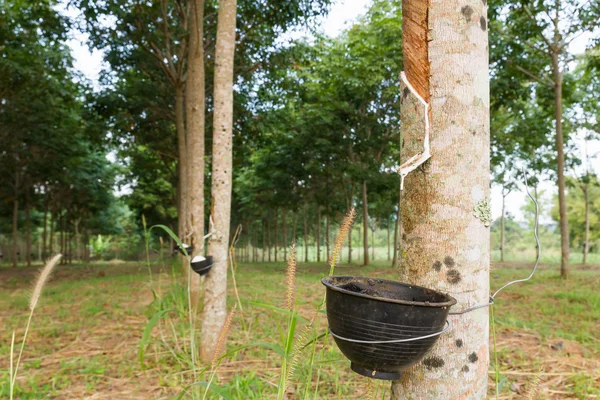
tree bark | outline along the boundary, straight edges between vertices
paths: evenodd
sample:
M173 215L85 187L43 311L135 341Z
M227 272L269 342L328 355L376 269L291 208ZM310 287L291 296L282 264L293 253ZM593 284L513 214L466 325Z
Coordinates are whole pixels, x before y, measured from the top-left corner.
M470 0L404 0L402 13L404 18L403 37L404 65L407 79L424 100L430 104L431 136L431 159L406 177L402 195L401 230L402 244L400 280L449 293L459 301L453 311L489 302L489 238L488 207L490 166L488 52L486 2ZM423 362L403 372L401 380L393 384L394 399L480 400L486 397L488 383L489 333L487 307L457 317L449 316L454 329L440 336L436 345ZM402 89L401 114L403 137L402 160L422 151L425 128L422 105L404 83Z
M587 262L587 258L589 251L589 236L590 230L589 207L589 195L588 184L586 183L583 188L584 197L585 205L585 227L584 238L583 255L583 259L582 263L585 265Z
M503 193L502 201L502 205L501 224L501 241L500 248L501 254L500 261L503 262L505 261L505 252L504 254L505 248L505 203L506 195L505 197Z
M284 262L287 262L287 234L287 221L286 223L287 217L287 210L285 209L284 208L282 217L283 231L283 242L284 258Z
M368 247L368 213L367 192L367 188L366 181L363 181L362 186L362 194L363 228L363 265L366 266L370 265Z
M274 223L275 227L274 234L274 261L278 263L278 248L279 250L278 241L278 227L279 223L278 218L278 209L275 209L275 214Z
M304 261L308 263L308 233L307 212L307 206L305 202L303 209L303 222L304 232L303 241L305 254Z
M184 167L185 172L183 184L184 201L182 205L185 211L183 228L184 237L183 241L193 247L191 258L204 255L204 218L204 190L205 120L205 74L203 36L204 20L204 0L192 0L191 5L191 13L189 21L188 66L186 82L186 96L185 103L186 129L183 135L186 147L179 150L185 152ZM201 277L197 274L189 271L188 259L183 258L183 266L184 276L189 276L189 282L191 301L194 307L198 307L201 295Z
M54 253L54 229L55 223L56 223L54 210L51 209L50 233L49 238L49 253L52 254Z
M353 224L350 228L348 238L348 264L351 264L352 262L352 250L353 232L354 226Z
M176 94L175 97L175 107L176 127L178 142L178 171L179 175L178 180L178 235L182 241L186 233L187 203L188 197L187 177L188 173L187 168L187 148L184 117L184 104L183 86L180 85L175 87Z
M237 7L236 0L220 0L219 5L215 55L214 98L213 151L212 191L212 211L215 231L209 241L209 252L214 258L214 264L207 277L202 329L202 340L201 355L204 360L210 359L216 349L218 338L227 316L226 301L228 254L228 242L230 227L231 199L232 187L232 140L233 118L233 77Z
M25 206L26 216L26 255L27 267L31 266L31 242L32 244L31 237L31 211L30 196L29 189L26 189L26 202Z
M80 245L80 239L79 226L81 219L82 218L79 218L74 221L75 234L76 250L76 259L81 260ZM161 248L162 250L162 245Z
M325 235L326 237L325 241L326 247L326 259L329 264L329 257L331 256L330 251L330 221L329 210L327 210L326 221L326 225L325 229L326 229ZM340 256L341 258L341 253Z
M316 232L316 253L317 251L316 258L317 262L321 262L321 251L320 247L321 243L320 233L321 229L321 213L320 206L317 206L317 211Z
M42 241L43 239L42 246L42 257L41 255L42 260L45 260L47 255L47 226L48 204L48 200L45 201L43 220L43 228Z
M389 262L391 259L391 241L390 243L391 235L390 231L391 225L389 219L388 217L387 232L387 258Z
M272 244L271 225L271 211L269 211L267 217L267 237L268 245L267 243L268 253L268 260L269 264L272 260L271 255Z
M13 204L13 217L12 226L13 230L12 234L13 238L12 254L13 258L13 268L17 267L18 260L17 255L18 226L18 215L19 201L16 195Z
M569 257L569 235L566 205L564 169L564 145L562 121L563 105L562 89L563 75L559 63L559 55L556 51L552 53L552 59L554 82L555 119L556 129L557 167L557 175L561 240L561 278L565 279L568 277Z
M261 253L262 263L265 263L265 258L267 242L266 237L266 223L263 219L262 224L262 242Z

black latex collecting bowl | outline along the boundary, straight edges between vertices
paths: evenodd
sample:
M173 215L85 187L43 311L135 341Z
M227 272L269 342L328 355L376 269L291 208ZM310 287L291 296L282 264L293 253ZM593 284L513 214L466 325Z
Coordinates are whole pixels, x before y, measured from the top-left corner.
M352 276L330 276L321 279L326 288L327 315L330 330L340 350L351 362L352 369L359 374L373 378L392 380L399 379L401 371L419 362L431 348L438 338L436 334L444 330L450 307L457 303L454 298L446 294L427 288L389 280ZM433 335L426 338L394 343L360 343L413 339Z
M190 265L193 271L202 276L208 274L213 265L213 257L211 256L207 256L204 259L196 262L191 262Z

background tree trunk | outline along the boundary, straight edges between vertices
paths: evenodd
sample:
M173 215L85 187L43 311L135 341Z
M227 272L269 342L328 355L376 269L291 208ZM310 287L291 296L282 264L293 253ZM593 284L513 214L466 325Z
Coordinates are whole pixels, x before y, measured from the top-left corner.
M364 247L363 256L363 261L364 259L363 265L366 266L370 265L368 247L368 212L367 193L367 189L366 180L362 184L362 197L363 219L363 249Z
M13 214L12 229L13 227L12 235L13 239L12 248L13 268L17 268L18 259L17 255L18 251L18 216L19 202L16 196L13 203Z
M232 136L233 114L233 76L236 26L236 0L220 0L219 4L217 34L215 56L214 100L213 157L212 186L212 211L215 232L209 240L209 252L214 258L214 264L207 278L205 301L202 326L202 338L201 357L206 360L212 356L216 348L218 337L227 317L226 300L228 256L228 244L230 225L232 183Z
M305 254L304 261L308 263L308 232L307 211L307 206L305 202L303 209L304 236L303 237L304 250Z
M326 228L325 226L326 231L325 234L326 238L325 242L326 246L326 259L328 263L329 261L329 257L331 256L330 251L330 221L329 210L327 210L326 221Z
M287 248L288 244L287 239L287 211L288 210L284 209L282 214L283 234L283 243L284 257L284 261L287 262Z
M320 249L321 241L320 233L321 229L321 211L320 206L317 206L317 211L316 232L316 258L317 262L321 262L321 247Z
M56 222L55 217L55 212L51 208L50 234L49 237L49 254L53 254L54 252L54 227Z
M565 279L568 277L569 255L569 233L566 206L564 168L564 145L562 123L563 104L562 91L563 75L559 65L559 54L555 51L552 55L552 59L554 82L555 117L556 131L557 165L557 177L558 191L560 224L561 242L561 278Z
M192 245L194 250L191 255L191 259L198 255L204 255L204 184L205 122L205 75L203 37L204 17L204 0L193 0L191 4L191 13L189 21L188 66L186 85L186 110L187 132L183 135L186 146L183 150L185 155L184 180L184 201L182 205L184 209L184 225L179 227L183 230L186 239L182 239L184 243ZM194 307L198 307L201 295L201 277L190 270L187 259L183 258L183 266L184 276L189 278L191 301Z
M187 179L188 174L187 167L187 148L185 128L184 117L184 101L183 86L179 85L175 87L175 105L176 127L178 142L178 171L179 175L178 180L178 236L183 242L186 232L186 226L188 194ZM186 268L183 269L187 275Z
M500 261L503 262L505 261L505 208L505 202L506 196L503 195L502 200L502 204L501 225L501 239L500 248L501 254Z
M45 201L43 220L42 247L42 257L41 255L42 260L45 260L47 255L47 226L48 204L48 200Z
M29 189L26 189L26 202L25 206L26 218L26 251L25 249L26 254L26 258L27 266L31 266L31 250L32 246L31 235L31 211L30 194Z
M271 225L271 211L269 211L267 217L267 236L268 260L269 264L272 260L271 255L272 244Z
M405 72L413 87L431 106L431 160L407 176L402 197L402 247L400 280L447 292L458 300L455 311L489 302L489 224L484 222L490 213L488 208L490 167L488 52L486 2L470 0L404 0L403 5L403 47ZM460 316L450 318L454 329L442 335L425 361L404 372L401 380L393 385L394 399L479 400L487 397L489 345L488 307ZM422 105L403 84L401 114L404 144L402 151L403 160L423 150L424 123ZM482 215L478 218L474 210L480 210Z
M279 249L278 242L278 227L279 223L278 218L278 209L275 209L275 214L274 223L275 227L274 238L274 261L278 263L278 247Z
M587 182L583 188L584 199L585 203L585 226L584 239L583 254L583 258L582 263L585 264L587 263L587 258L589 251L589 235L590 231L589 208L589 195L588 186Z

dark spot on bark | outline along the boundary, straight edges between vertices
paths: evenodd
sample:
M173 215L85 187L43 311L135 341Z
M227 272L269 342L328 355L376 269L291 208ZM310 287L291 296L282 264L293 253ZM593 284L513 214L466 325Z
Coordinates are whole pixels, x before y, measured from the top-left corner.
M435 368L435 369L443 367L445 363L444 360L438 357L434 356L433 356L425 359L424 358L423 364L430 370Z
M472 131L472 135L475 136L476 136L477 131L476 133L476 131Z
M437 272L441 271L442 267L442 263L439 261L435 261L433 265L433 267Z
M461 12L467 22L469 22L473 14L473 9L469 6L465 6L461 8Z
M461 371L467 373L465 372L469 372L469 367L466 365L462 367Z
M448 271L447 276L447 281L452 284L456 284L460 282L462 280L460 272L454 269L452 269Z
M453 268L455 266L455 262L453 258L449 256L446 256L444 259L444 264L449 268Z
M482 0L483 5L486 6L487 6L487 0Z
M461 348L463 345L463 340L461 339L457 339L455 343L457 347Z
M485 31L487 30L487 22L485 18L485 17L482 16L480 19L480 25L482 30Z
M474 352L470 354L468 358L471 363L474 363L478 361L478 357L476 353Z
M404 88L403 93L403 99L406 99L410 93L410 90L408 88Z

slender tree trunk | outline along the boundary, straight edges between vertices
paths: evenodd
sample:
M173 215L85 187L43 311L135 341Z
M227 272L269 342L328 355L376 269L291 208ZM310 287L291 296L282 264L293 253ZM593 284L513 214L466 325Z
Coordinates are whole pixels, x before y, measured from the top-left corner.
M31 235L31 205L29 189L27 189L26 194L26 202L25 206L26 216L26 255L27 267L31 266L31 250L32 246Z
M188 194L187 179L188 174L187 169L187 148L184 118L184 103L183 86L180 85L175 88L176 93L175 98L175 107L176 127L178 142L178 191L177 195L178 203L178 235L181 240L185 237L186 229L187 205L187 198Z
M278 209L275 209L275 214L274 223L275 227L274 234L274 261L278 263L278 252L279 248L278 243L278 227L279 223L278 218Z
M214 93L213 158L212 185L212 210L215 232L211 237L209 243L209 253L214 256L215 263L207 277L206 292L202 328L202 340L201 355L203 359L207 360L211 358L216 349L218 338L227 316L226 301L228 255L228 243L230 224L232 181L233 80L236 22L236 15L237 11L236 0L220 0L219 4L215 60Z
M399 243L400 243L399 232L399 215L397 215L394 225L394 238L393 242L394 242L393 256L392 263L392 267L398 267Z
M13 203L13 219L12 223L13 233L12 231L13 241L12 251L13 255L13 267L15 268L17 267L18 259L17 255L18 249L17 245L18 237L18 217L19 201L15 195L15 199Z
M55 213L52 209L51 212L50 230L49 243L49 253L52 254L54 253L54 227L56 222L55 217Z
M431 159L406 177L402 199L402 247L400 280L449 293L459 301L451 310L459 311L471 306L489 303L489 196L490 159L487 6L485 1L445 0L404 0L402 12L404 21L402 42L406 77L420 96L430 105L431 135ZM486 398L488 387L489 331L488 307L458 316L449 316L453 328L442 336L423 362L403 372L402 379L393 385L394 399L479 400ZM404 83L402 87L401 115L403 139L402 160L423 151L424 130L423 106Z
M303 209L304 236L303 238L305 254L305 262L308 262L308 233L307 212L307 207L305 202Z
M354 226L353 224L350 228L349 234L348 237L348 264L351 264L352 262L352 248L353 234Z
M330 251L330 221L329 210L327 210L326 221L326 230L325 234L326 238L325 240L326 248L326 258L329 263L329 257L331 256ZM341 258L341 253L340 256Z
M320 247L321 243L320 233L321 229L321 213L320 206L317 206L317 210L316 239L316 258L317 262L321 262L321 256L320 258L321 251Z
M502 200L502 204L501 225L501 241L500 248L501 254L500 261L503 262L505 261L505 202L506 196L503 195Z
M205 230L204 195L204 189L205 119L205 77L203 37L204 21L204 0L192 0L189 22L188 66L185 90L185 107L186 127L181 126L185 148L180 150L184 156L183 193L184 224L179 226L185 236L183 242L193 247L192 260L197 256L204 256L204 234ZM200 303L202 279L198 274L189 271L189 266L186 258L182 258L184 276L189 277L189 282L191 301L194 307L198 307ZM178 92L182 104L183 100L182 93ZM216 261L218 256L210 253ZM183 103L180 110L183 114ZM183 117L180 122L183 126Z
M43 226L42 241L43 239L42 246L42 257L41 255L42 260L45 260L47 256L47 226L48 204L48 200L46 200L45 203L43 219Z
M272 260L271 255L272 244L271 225L271 211L269 211L267 217L267 237L268 245L267 243L268 253L268 260L269 264Z
M265 257L267 244L266 233L266 223L263 219L262 226L262 245L261 250L262 263L265 263Z
M283 243L284 257L284 261L287 262L287 248L288 244L287 239L287 210L285 209L284 208L282 217L283 231Z
M292 237L292 243L296 243L297 237L296 238L297 224L297 213L296 209L293 213L293 218Z
M79 218L74 221L75 234L76 250L76 259L81 260L80 245L80 241L79 224L81 220L81 218ZM162 245L161 248L162 250Z
M562 122L563 106L562 86L563 80L563 75L560 69L558 54L554 51L552 55L553 72L555 85L554 86L555 115L556 133L557 163L557 173L560 223L561 243L561 278L565 279L568 277L569 255L569 235L566 205L564 169L564 146Z
M374 261L375 259L375 240L374 242L375 236L375 229L371 228L371 260Z
M583 264L587 264L587 258L589 251L589 236L590 230L589 207L589 195L588 184L586 183L583 189L585 205L585 230L584 235L583 258Z
M366 266L370 265L369 255L368 248L368 214L367 191L367 186L365 180L362 184L362 197L363 219L363 265Z
M391 236L390 229L391 227L390 222L388 217L387 232L387 260L390 261L391 259L391 240L390 242Z

